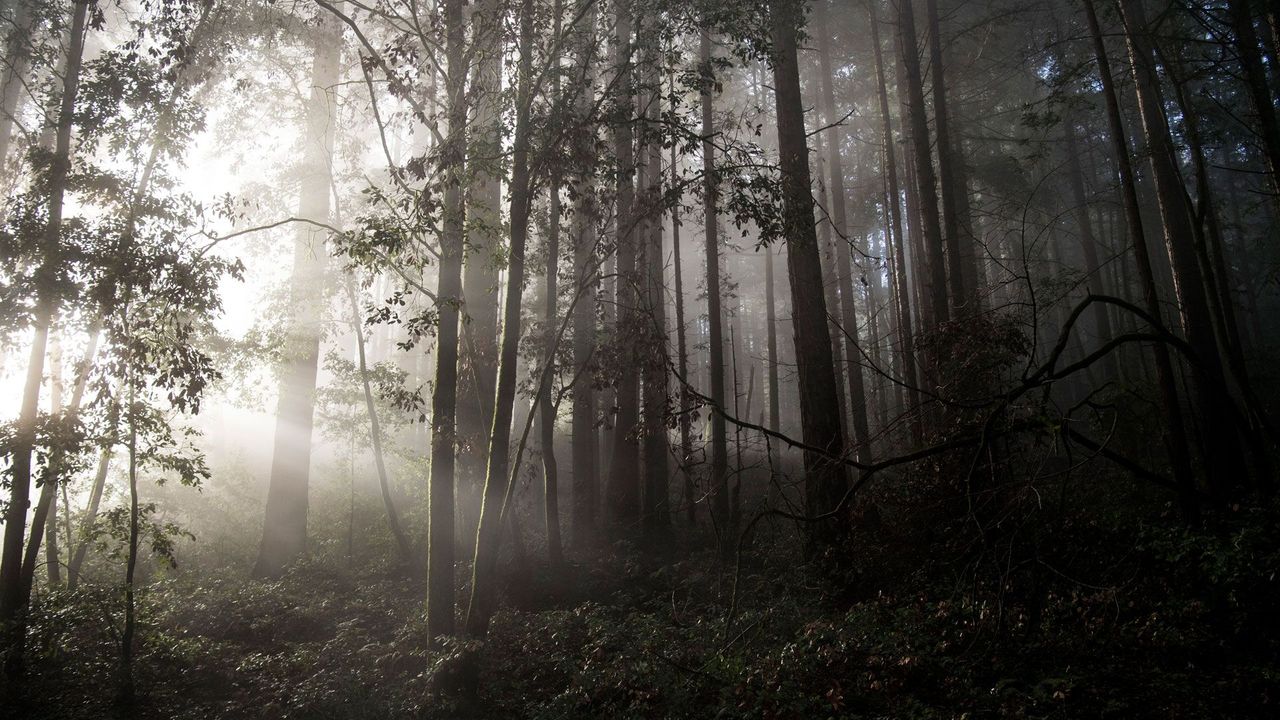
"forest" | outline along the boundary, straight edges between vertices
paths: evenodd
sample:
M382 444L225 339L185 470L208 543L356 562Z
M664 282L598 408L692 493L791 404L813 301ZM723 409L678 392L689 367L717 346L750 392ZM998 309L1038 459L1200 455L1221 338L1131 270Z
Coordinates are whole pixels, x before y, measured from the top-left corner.
M0 0L0 718L1269 718L1280 711L1280 58L1280 1L1261 0Z

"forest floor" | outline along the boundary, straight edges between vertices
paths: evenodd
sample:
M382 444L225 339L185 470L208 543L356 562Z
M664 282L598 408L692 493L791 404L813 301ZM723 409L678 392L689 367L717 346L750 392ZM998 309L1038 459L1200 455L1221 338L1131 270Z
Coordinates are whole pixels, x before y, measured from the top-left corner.
M137 663L138 705L124 712L112 706L117 641L103 614L113 598L86 593L44 595L35 610L26 714L32 717L280 718L887 717L1131 718L1274 717L1280 700L1280 665L1277 661L1275 576L1252 572L1276 567L1278 514L1267 511L1214 534L1085 523L1073 531L1073 571L1117 580L1103 584L1084 583L1043 562L1032 586L992 588L946 552L878 552L865 545L857 570L817 572L791 552L745 554L732 618L734 570L710 550L659 558L622 543L596 558L574 560L555 574L533 561L511 564L504 603L485 641L457 641L432 649L426 641L423 585L384 563L319 560L300 565L278 582L249 581L241 570L183 572L155 581L143 598L144 646Z

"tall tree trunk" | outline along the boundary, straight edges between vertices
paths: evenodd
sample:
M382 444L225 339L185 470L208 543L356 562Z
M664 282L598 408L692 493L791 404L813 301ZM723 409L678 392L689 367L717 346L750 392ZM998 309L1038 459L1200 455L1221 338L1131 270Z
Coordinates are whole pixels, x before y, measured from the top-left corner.
M718 529L726 527L729 520L729 500L727 484L727 444L725 412L725 374L723 318L721 299L718 209L719 205L719 179L716 173L714 138L715 133L713 95L715 84L709 31L705 28L700 32L699 50L700 72L700 98L704 215L704 239L708 309L709 353L709 382L711 402L710 420L711 467L708 485L712 498L712 521ZM720 541L722 552L730 548L730 538L721 531ZM812 207L807 222L812 223ZM816 279L821 284L820 270ZM806 178L805 193L809 192Z
M800 397L803 440L836 458L843 453L837 406L831 390L835 382L835 371L829 351L830 341L825 303L821 293L816 291L822 282L820 258L813 218L813 203L797 56L797 38L803 19L803 4L794 0L776 0L769 6L774 53L773 68L783 207L783 230L788 246L788 262ZM806 509L812 515L834 511L845 493L847 481L843 466L815 453L805 453ZM846 523L830 520L809 524L808 550L813 553L837 538Z
M1228 0L1228 10L1235 39L1237 54L1257 122L1257 131L1260 136L1273 191L1280 197L1280 123L1277 119L1273 96L1267 81L1266 72L1260 54L1258 41L1248 0ZM1126 5L1126 18L1131 6ZM1273 207L1280 207L1279 203L1273 203Z
M325 230L304 224L295 236L290 291L290 323L285 363L281 373L270 481L268 490L262 542L254 570L255 577L273 578L306 552L309 474L311 458L316 383L322 327L321 313L326 269ZM298 217L319 222L329 221L336 106L331 94L338 81L342 30L336 17L324 13L314 47L310 96L307 104L303 178L299 198Z
M642 43L648 47L644 59L645 99L641 108L644 118L646 156L643 173L645 184L642 188L646 218L644 233L646 329L640 336L648 339L649 357L644 358L644 457L645 479L642 497L644 527L650 541L661 540L670 524L669 480L669 447L667 431L668 368L666 305L664 275L663 228L661 207L663 185L660 113L661 93L657 48L659 41L656 16L650 14L642 27Z
M573 479L572 542L579 550L588 547L596 538L599 497L598 458L598 435L596 427L596 402L593 373L597 329L595 292L590 286L596 285L596 225L598 210L592 184L595 141L594 135L574 139L582 144L574 154L582 159L582 165L574 169L573 186L573 215L574 277L577 291L585 295L573 308L573 336L572 351L576 381L573 386L572 407L572 475ZM576 122L586 122L592 109L596 84L595 71L597 4L594 0L581 0L578 11L582 18L575 29L576 71L585 86L575 102L574 113Z
M497 367L499 272L502 254L501 180L503 169L502 67L503 3L499 0L481 0L467 22L471 29L471 47L475 49L469 95L475 117L468 125L467 175L470 183L465 193L466 217L463 293L464 302L457 398L457 477L458 509L462 526L458 530L463 545L473 541L485 471L484 461L492 419Z
M675 320L677 336L677 358L680 383L679 396L680 470L683 480L683 498L686 521L691 525L696 524L696 490L693 469L692 410L688 386L691 380L688 374L688 359L684 305L683 272L681 254L681 230L680 208L681 200L677 199L672 205L672 223ZM676 147L673 145L670 151L671 188L679 188ZM674 72L671 80L674 86Z
M15 117L19 109L30 66L30 50L31 36L36 28L32 12L35 2L17 2L12 14L12 27L5 36L6 48L5 56L6 60L4 72L0 77L0 179L7 178L8 158L11 147Z
M821 87L822 103L827 125L831 127L828 138L831 206L835 234L835 260L840 292L840 315L844 342L855 455L860 462L868 462L871 456L871 445L867 409L867 395L862 367L862 352L855 309L850 253L854 238L850 235L847 215L845 181L842 156L842 140L844 135L836 109L833 82L833 74L824 4L819 3L815 15L821 72Z
M461 185L465 160L467 107L465 92L466 63L462 0L444 0L443 13L446 38L446 84L448 128L441 159L445 186L442 211L443 228L437 290L438 318L435 385L433 389L431 459L428 489L429 529L427 568L427 611L428 631L432 637L455 634L455 465L459 319L458 304L462 299L462 269L464 250L464 203Z
M349 281L346 288L352 314L352 327L356 340L358 363L366 409L370 424L370 434L380 491L387 517L388 525L394 538L400 558L403 562L408 563L412 560L412 550L410 541L402 526L394 502L385 465L381 434L381 428L370 383L365 342L358 303L354 288Z
M930 149L931 145L925 108L925 101L913 9L910 0L899 1L899 48L906 88L906 108L909 126L910 146L913 153L919 213L922 226L925 261L929 274L928 301L931 315L935 323L946 323L950 318L947 288L947 272L944 255L942 230L939 220L937 183Z
M25 629L24 613L29 600L22 583L24 533L30 500L30 489L41 383L51 323L57 311L54 283L61 260L61 238L64 201L71 161L70 147L84 47L88 0L78 1L74 5L71 28L71 41L67 57L52 160L48 178L48 213L43 239L43 256L36 274L36 305L32 324L34 330L21 404L12 442L9 504L6 511L3 549L0 555L0 630L3 634L4 665L7 673L15 674L21 670Z
M58 540L57 513L57 491L60 486L65 487L65 483L61 483L55 478L49 478L45 484L50 496L48 516L45 525L45 559L48 582L52 588L62 585L61 558ZM60 339L55 336L51 353L50 392L50 403L51 413L55 415L64 412L63 401L63 354ZM42 488L42 502L45 488Z
M958 171L963 162L951 128L939 16L936 0L926 0L933 105L938 156L938 169L942 201L949 295L954 315L969 304L973 290L971 272L965 267L972 264L972 242L969 219L961 216L961 207L967 190L962 183L963 175Z
M75 590L81 578L81 569L85 560L98 514L113 451L112 445L108 445L101 450L95 472L86 513L80 525L80 537L68 568L68 589ZM118 402L112 398L110 413L118 413Z
M1167 57L1157 47L1174 89L1177 104L1182 114L1187 148L1192 162L1199 207L1191 207L1197 251L1205 277L1207 300L1216 320L1214 324L1219 333L1219 342L1226 356L1231 375L1251 395L1248 389L1251 385L1244 359L1234 304L1230 294L1230 281L1222 251L1223 238L1213 189L1210 180L1208 162L1201 134L1198 113L1187 94L1185 77L1178 61Z
M1195 353L1200 369L1194 384L1198 407L1204 418L1205 467L1217 480L1210 489L1225 493L1226 485L1245 477L1230 399L1225 393L1226 387L1211 314L1206 300L1206 287L1196 250L1186 193L1174 156L1175 151L1167 123L1144 9L1140 0L1122 0L1121 4L1135 85L1156 191L1167 251L1174 276L1174 286L1187 338Z
M844 357L843 344L840 340L842 332L840 316L840 301L835 270L836 252L830 219L825 213L831 205L830 197L825 180L826 155L824 151L822 137L819 133L814 139L817 168L817 198L821 209L818 221L818 237L822 266L824 302L829 311L829 332L831 340L830 353L837 382L833 389L836 397L842 436L847 446L853 445L848 426L848 399L843 378Z
M636 209L634 177L636 170L634 122L636 116L634 98L633 53L635 47L632 15L628 0L616 3L615 56L617 115L614 119L614 148L618 170L616 194L617 320L614 333L620 372L617 376L617 414L614 426L607 489L607 502L611 534L624 533L637 527L640 514L640 450L637 430L639 418L639 375L626 370L636 366L636 333L642 320L639 316L641 282L636 263L642 239L640 216Z
M878 14L875 1L868 4L877 79L877 91L882 129L885 168L888 195L887 202L891 222L888 235L889 255L893 258L892 269L895 280L895 300L897 307L899 341L901 345L903 376L906 384L911 408L920 408L919 383L916 368L913 325L906 264L905 243L901 210L896 153L879 28ZM911 425L913 436L918 443L924 435L919 412L911 412Z
M532 196L529 163L530 141L530 116L532 100L533 0L523 0L520 11L519 58L517 72L516 110L510 191L510 247L494 415L488 454L488 467L477 534L471 595L466 624L468 634L475 637L484 637L497 599L496 574L502 521L506 513L512 478L510 459L511 427L514 409L521 329L520 317L525 270L524 264Z
M1081 248L1085 263L1086 285L1090 293L1096 295L1106 294L1093 226L1089 214L1089 202L1085 192L1083 173L1079 159L1080 147L1073 118L1068 117L1064 123L1064 134L1067 165L1067 177L1077 225L1080 234ZM1097 302L1092 308L1097 342L1105 343L1114 337L1107 306ZM1114 353L1106 357L1104 367L1109 378L1117 377L1117 357Z
M771 247L765 247L762 253L765 269L765 275L767 375L769 401L768 416L768 428L775 432L781 432L780 421L780 394L777 329L776 291L775 287L774 252ZM769 461L772 468L775 461L773 456L774 447L771 443L768 447L770 454ZM771 479L769 492L773 492L773 484Z
M1159 294L1144 231L1127 136L1121 113L1105 42L1092 0L1081 0L1086 13L1104 97L1112 142L1120 178L1120 186L1129 240L1134 249L1134 256L1143 292L1144 309L1155 319L1161 316ZM1156 377L1162 414L1166 420L1164 439L1184 515L1192 520L1199 515L1183 413L1176 390L1174 370L1168 347L1162 343L1153 343L1152 350L1156 363Z
M544 480L544 522L549 561L552 566L560 566L563 556L559 517L559 486L558 467L554 446L556 418L558 403L553 400L553 380L554 376L558 294L558 264L560 252L561 206L560 190L561 178L558 170L552 173L548 189L548 231L545 250L544 289L545 294L543 380L539 385L540 441ZM562 1L555 0L553 11L553 37L559 38L562 33ZM560 76L553 74L550 96L558 102L560 98Z
M136 628L136 618L135 577L138 555L140 527L139 518L137 435L137 425L135 415L139 409L131 379L125 378L130 386L126 419L129 430L127 448L128 453L129 517L125 580L125 620L121 635L121 682L118 701L124 707L132 706L135 698L133 669L134 639Z

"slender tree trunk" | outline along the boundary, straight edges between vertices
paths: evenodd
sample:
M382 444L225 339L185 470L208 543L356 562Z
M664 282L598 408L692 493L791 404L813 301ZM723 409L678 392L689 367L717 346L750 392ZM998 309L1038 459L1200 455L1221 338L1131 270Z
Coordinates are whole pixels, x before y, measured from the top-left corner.
M965 267L966 254L972 260L971 238L964 238L969 221L961 216L962 197L967 191L961 183L962 176L957 170L962 161L952 135L950 120L940 26L936 0L926 0L932 90L938 157L938 169L943 210L944 240L946 251L948 289L954 315L968 305L974 289L965 282L972 279ZM961 248L968 239L970 247L967 253Z
M797 54L797 38L803 18L803 5L793 0L775 0L770 6L774 54L773 67L783 206L783 230L788 246L788 260L802 424L803 441L837 458L843 451L836 401L831 391L836 375L829 352L830 340L823 294L816 291L822 281L818 244L813 221L813 205ZM843 467L815 453L805 453L807 511L812 515L834 511L845 493L847 481ZM809 552L816 553L821 546L835 541L846 523L840 521L809 523Z
M1064 123L1067 177L1077 225L1080 234L1081 248L1085 263L1086 285L1090 293L1096 295L1106 294L1093 226L1089 216L1089 202L1086 195L1079 155L1080 149L1073 118L1068 118ZM1106 342L1114 337L1107 308L1105 304L1097 303L1092 308L1097 342ZM1113 379L1117 374L1116 354L1107 355L1104 366L1107 376Z
M286 358L280 381L270 482L268 489L262 542L254 571L255 577L275 578L306 551L309 477L311 458L316 384L322 328L321 312L326 265L325 230L304 224L295 238L290 293L290 324ZM326 14L318 31L311 70L311 90L307 107L303 178L299 201L299 217L325 223L330 216L331 171L334 141L335 102L330 94L338 81L342 31L337 18Z
M75 590L81 578L81 568L86 557L99 509L110 465L113 449L110 443L100 453L91 489L89 501L84 518L81 523L80 538L68 568L68 589ZM118 413L118 403L113 399L110 413Z
M1197 253L1205 276L1206 298L1215 318L1214 327L1219 331L1219 343L1224 352L1231 375L1249 396L1251 383L1245 363L1234 304L1230 294L1230 281L1222 251L1222 233L1197 112L1186 92L1186 84L1181 68L1161 53L1162 61L1171 80L1178 106L1182 113L1184 132L1193 168L1199 205L1191 208Z
M524 265L531 205L531 184L529 164L533 38L533 0L523 0L520 12L519 62L517 72L516 114L510 189L510 210L511 236L494 415L488 454L488 467L477 534L471 595L466 622L468 635L484 637L497 599L496 574L501 529L511 485L510 447L521 332L520 316L525 269Z
M1258 41L1248 0L1228 0L1228 10L1234 34L1238 58L1257 122L1257 130L1261 140L1273 191L1280 197L1280 123L1277 118L1273 96L1267 81L1265 69L1260 54ZM1126 18L1131 9L1126 5ZM1273 203L1273 207L1280 207L1280 203Z
M827 125L831 126L828 140L832 220L835 232L835 262L841 298L839 308L845 348L845 359L848 376L849 400L852 417L855 457L862 462L868 462L872 453L867 412L867 394L862 367L862 351L855 308L850 255L850 247L854 244L849 229L847 215L845 181L842 156L842 141L844 133L839 123L841 119L836 110L828 33L822 26L826 25L824 7L820 2L815 19L818 24L814 29L818 36L822 102Z
M428 631L432 637L455 634L455 465L459 319L458 304L462 297L462 269L464 249L464 206L461 186L466 146L467 101L464 94L466 66L462 0L444 0L443 11L446 39L446 81L448 132L442 151L441 165L446 177L442 212L443 224L437 291L438 318L435 385L433 389L431 463L428 489L429 529L427 571L428 594L427 605Z
M942 229L939 221L937 183L930 151L930 142L913 8L910 0L899 1L899 48L906 87L906 107L909 125L910 144L914 157L917 197L923 233L923 241L929 275L929 302L931 316L936 323L949 322L950 315L947 297L947 271L945 263Z
M1144 309L1154 318L1159 318L1161 311L1156 281L1145 236L1127 138L1105 43L1092 0L1081 0L1086 13L1105 101L1111 136L1120 178L1120 186L1128 233L1143 290ZM1161 413L1166 420L1164 439L1184 515L1190 520L1198 517L1198 507L1182 408L1177 394L1173 367L1168 347L1162 343L1153 343L1152 350L1155 360Z
M558 294L558 264L560 252L561 207L560 188L562 179L556 170L550 179L548 190L548 229L544 277L545 308L544 317L544 379L540 386L540 444L544 475L544 521L549 563L554 567L561 564L563 555L559 517L559 485L558 468L554 445L555 427L558 403L552 399L556 362L555 354ZM562 1L555 0L553 11L553 36L559 38L562 33ZM552 77L551 96L558 101L560 96L560 76L556 74Z
M618 167L616 196L617 284L618 313L615 336L620 371L617 378L617 415L613 431L607 493L611 535L616 535L637 528L640 515L640 450L637 430L639 419L639 375L625 369L635 367L637 363L635 337L643 320L639 316L641 282L637 260L643 236L639 214L636 209L634 176L636 172L634 121L636 116L634 101L633 52L635 46L629 1L616 3L615 58L617 113L614 129L614 149Z
M840 340L842 333L839 310L840 301L835 270L836 254L831 221L825 216L818 219L818 240L821 254L824 301L829 311L829 332L831 340L830 352L837 382L833 389L836 396L842 436L847 447L854 444L849 431L848 399L843 378L844 357L843 344ZM832 205L825 181L825 156L822 139L820 134L814 137L815 153L817 161L817 197L822 209L819 215L825 215L825 211Z
M877 92L881 119L888 198L887 203L891 222L888 239L890 257L893 258L892 269L895 279L895 300L897 307L899 341L901 345L903 376L908 388L908 397L912 408L920 408L919 381L916 368L913 325L906 266L905 243L901 210L895 146L876 6L873 1L868 4L877 79ZM911 412L911 429L917 443L923 438L923 427L919 412Z
M77 1L73 8L71 34L56 130L54 152L48 177L48 213L43 239L43 258L36 272L36 304L32 324L34 330L20 410L12 441L9 503L6 511L3 549L0 555L0 633L4 634L4 663L7 674L14 675L21 671L25 630L24 615L29 599L22 582L23 549L30 490L41 384L51 322L58 310L53 284L60 264L62 219L71 155L70 148L84 47L88 1Z
M485 456L494 409L497 366L499 279L502 249L501 179L503 171L502 65L503 7L501 0L480 0L468 21L475 54L468 93L475 117L468 126L467 174L470 183L465 193L466 219L463 288L464 303L457 399L456 489L461 526L458 533L464 546L474 540L485 469Z
M781 432L780 421L780 394L778 352L776 295L775 287L774 252L771 247L765 247L762 254L765 268L765 276L767 371L768 393L769 397L768 424L769 429L775 432ZM772 469L776 460L774 456L774 447L772 443L768 446L770 456L768 460ZM770 493L774 493L774 485L771 477L770 486Z
M712 499L712 520L719 531L729 522L729 512L726 421L723 414L725 409L723 309L721 299L718 208L719 204L719 181L716 171L714 141L715 135L713 93L715 84L709 31L704 28L700 34L699 56L700 62L700 103L704 189L704 238L706 269L706 291L708 302L709 357L709 382L712 406L710 416L711 469L708 481ZM731 540L726 533L720 532L721 550L728 552ZM817 281L821 282L820 270Z
M41 502L45 502L43 496L46 488L50 496L48 516L45 522L45 559L48 582L51 587L59 587L62 583L61 558L58 540L57 515L57 491L59 487L65 487L65 483L51 477L46 482L42 492ZM63 411L63 354L60 338L54 337L50 360L52 365L50 375L50 404L51 412L56 415ZM33 540L29 540L29 544L37 544Z
M358 360L364 398L370 425L370 434L380 491L387 517L388 525L394 538L401 560L408 564L412 559L412 550L410 541L402 526L394 502L385 465L381 434L381 429L369 378L365 341L360 319L360 311L354 287L348 282L347 292L352 314L352 326L356 341Z
M8 157L11 147L15 117L18 111L30 67L30 45L36 26L31 12L35 2L17 2L13 14L13 26L6 35L5 69L0 78L0 179L7 179Z
M595 291L583 286L596 284L596 222L598 214L594 189L591 182L594 160L594 137L576 138L582 145L575 154L583 159L583 164L575 169L573 193L574 202L573 213L574 277L579 291L590 293L573 307L573 358L577 380L573 385L572 408L572 475L573 479L572 542L579 550L588 547L597 536L597 508L599 504L598 441L593 371L597 329ZM577 74L583 78L585 87L575 103L575 120L586 122L594 102L597 4L594 0L580 0L582 20L574 30L576 34Z
M1245 477L1230 399L1225 393L1226 387L1211 314L1207 302L1204 278L1196 252L1187 197L1175 160L1174 149L1164 112L1164 104L1155 69L1151 40L1141 0L1122 0L1121 5L1138 101L1152 167L1167 251L1174 276L1174 287L1188 341L1194 350L1200 367L1194 385L1199 409L1205 419L1204 438L1206 468L1217 480L1211 488L1220 493L1226 490L1225 486Z
M129 526L125 580L125 620L121 636L121 681L119 703L127 707L133 704L135 695L133 669L134 641L136 626L135 576L138 557L139 535L139 502L137 476L137 431L135 415L137 411L137 402L132 385L129 391L129 406L125 416L129 426L128 446Z
M688 358L684 306L684 291L682 277L680 199L672 204L673 262L678 365L680 384L679 396L680 470L683 480L683 498L686 520L691 526L696 523L696 492L693 469L692 412L690 394L688 388L691 379L688 374ZM672 146L670 158L671 182L673 188L679 187L676 147Z
M645 87L643 107L646 156L643 169L646 220L644 236L646 329L641 336L649 339L650 356L644 359L644 452L645 483L642 498L644 528L651 542L662 540L670 524L669 477L669 447L667 431L668 366L666 304L664 274L663 229L661 206L663 185L660 113L661 95L657 47L659 41L655 16L649 15L642 27L642 43L650 49L646 51L644 69Z

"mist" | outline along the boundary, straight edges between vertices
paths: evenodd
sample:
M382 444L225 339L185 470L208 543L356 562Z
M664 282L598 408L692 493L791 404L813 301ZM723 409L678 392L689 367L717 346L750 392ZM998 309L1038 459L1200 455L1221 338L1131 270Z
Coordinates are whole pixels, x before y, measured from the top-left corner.
M17 718L464 717L1269 717L1280 694L1277 619L1280 308L1280 11L1273 2L1105 0L417 0L2 0L0 87L0 658L0 715Z

